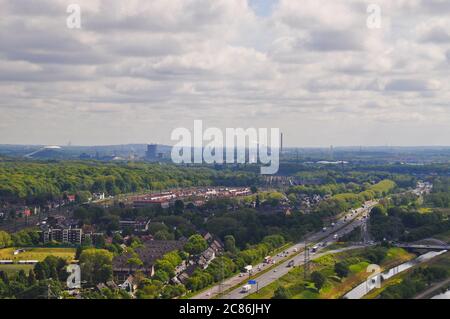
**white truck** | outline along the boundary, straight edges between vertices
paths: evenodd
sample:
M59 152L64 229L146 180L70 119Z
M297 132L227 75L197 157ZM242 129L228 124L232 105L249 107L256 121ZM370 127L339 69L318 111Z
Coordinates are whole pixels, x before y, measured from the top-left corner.
M248 284L246 285L244 285L241 290L241 293L247 293L251 290L252 286Z

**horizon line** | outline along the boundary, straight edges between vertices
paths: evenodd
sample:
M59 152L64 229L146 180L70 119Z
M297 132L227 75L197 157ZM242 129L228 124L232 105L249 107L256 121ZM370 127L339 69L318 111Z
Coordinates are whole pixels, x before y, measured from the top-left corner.
M283 145L283 150L290 149L307 148L311 149L350 148L440 148L450 148L450 145L445 145L431 144L429 145L334 145L306 146L289 146ZM134 145L150 145L154 144L160 146L173 147L174 145L167 144L161 143L130 143L108 144L93 144L89 145L77 144L72 145L50 144L33 144L21 143L17 144L11 143L0 143L0 146L4 146L43 147L49 147L56 146L62 148L90 147L108 147ZM246 149L249 146L245 145Z

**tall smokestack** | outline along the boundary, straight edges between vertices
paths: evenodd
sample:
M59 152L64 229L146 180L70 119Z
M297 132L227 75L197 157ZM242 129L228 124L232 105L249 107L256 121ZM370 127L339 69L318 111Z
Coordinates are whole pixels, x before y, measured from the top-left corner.
M284 151L283 150L283 134L281 131L280 142L280 152Z

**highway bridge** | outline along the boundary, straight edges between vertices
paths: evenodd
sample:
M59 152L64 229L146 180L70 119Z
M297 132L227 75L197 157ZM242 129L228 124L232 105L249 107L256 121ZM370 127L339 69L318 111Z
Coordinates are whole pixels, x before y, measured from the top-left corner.
M430 245L417 244L405 243L399 243L394 245L396 246L396 247L408 249L415 249L434 250L450 250L450 245L438 245L434 244Z

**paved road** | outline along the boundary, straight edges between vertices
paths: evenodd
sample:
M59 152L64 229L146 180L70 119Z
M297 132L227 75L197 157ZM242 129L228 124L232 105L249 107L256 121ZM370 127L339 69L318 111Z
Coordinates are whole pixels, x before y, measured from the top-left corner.
M280 278L289 272L292 268L288 268L289 261L293 260L296 266L305 264L305 254L301 253L291 259L282 263L270 271L263 274L256 279L258 283L258 288L260 289L266 286ZM310 259L313 260L327 254L333 253L337 253L353 249L368 247L371 244L366 244L356 245L336 250L322 252L326 247L319 245L316 253L310 255ZM338 231L337 233L339 237L350 232L364 223L364 218L357 218L349 224ZM242 293L242 287L240 287L223 296L224 299L241 299L246 297L248 293ZM326 242L329 244L336 242L334 235L330 235L321 242L322 243ZM256 287L252 286L252 290L249 293L255 293Z
M349 212L345 214L337 221L335 226L307 237L307 240L296 244L286 249L286 254L280 254L273 257L273 262L282 264L275 267L276 273L273 269L263 274L256 279L259 283L260 288L274 281L284 275L290 270L287 266L290 260L294 260L295 265L303 264L304 253L297 253L304 250L305 244L314 246L319 243L326 243L328 245L337 241L335 234L339 237L350 232L357 227L364 225L367 215L371 208L378 203L375 201L368 201L365 206ZM196 295L191 299L208 299L213 298L225 291L237 285L245 284L249 275L242 276L237 275L224 281L221 285L217 285ZM240 299L247 295L240 293L242 287L240 287L223 296L223 298L234 299ZM253 276L265 270L269 265L262 263L254 266ZM325 248L320 245L317 250L317 253ZM281 262L289 256L293 257L282 263Z
M403 248L417 249L432 250L450 250L450 245L427 245L415 244L411 244L405 243L407 244L398 243L400 244L395 244L396 247Z
M258 288L260 289L270 284L276 280L287 274L292 269L287 266L289 261L280 264L276 269L276 273L272 270L262 275L257 278ZM344 251L357 249L364 248L371 245L356 245L334 250L330 250L320 253L313 254L310 258L312 260L316 259L325 255L339 253ZM242 293L242 287L240 287L223 296L222 299L242 299L252 293L256 293L256 287L252 286L252 290L248 293ZM300 254L293 258L296 266L304 264L304 254Z

